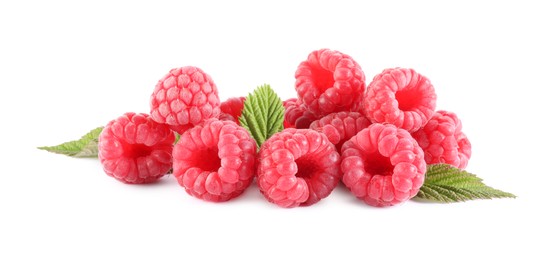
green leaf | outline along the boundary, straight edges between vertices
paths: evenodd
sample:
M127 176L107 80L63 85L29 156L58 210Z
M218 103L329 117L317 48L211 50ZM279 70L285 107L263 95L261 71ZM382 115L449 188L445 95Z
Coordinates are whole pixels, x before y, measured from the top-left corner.
M38 149L45 150L54 153L67 155L67 156L83 158L88 157L98 157L98 137L102 131L103 127L99 127L92 130L88 133L81 137L81 139L67 142L54 146L48 146L38 147Z
M428 167L424 183L417 195L416 198L446 203L456 202L479 199L506 198L515 198L516 196L510 193L492 188L484 184L480 178L475 175L447 164L435 164Z
M284 108L281 100L268 84L257 87L253 93L248 95L245 101L242 113L239 119L240 124L247 129L258 145L259 147L266 140L275 133L283 130L284 112Z

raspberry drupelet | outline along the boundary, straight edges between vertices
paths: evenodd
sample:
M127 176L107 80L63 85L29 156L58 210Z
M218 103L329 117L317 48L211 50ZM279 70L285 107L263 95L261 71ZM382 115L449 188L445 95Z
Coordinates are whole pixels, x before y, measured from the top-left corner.
M356 197L373 206L391 206L408 200L416 195L423 184L426 170L426 165L423 152L417 143L407 131L391 125L374 124L359 132L342 146L342 155L341 170L343 174L342 181Z
M425 160L427 164L434 164L441 163L450 164L461 169L465 169L471 156L471 144L467 137L462 131L462 123L455 113L441 110L436 112L433 116L423 128L412 134L424 151Z
M173 166L173 173L180 185L184 187L186 192L193 196L207 201L220 202L229 200L240 195L249 186L253 179L255 171L256 149L256 143L246 130L233 122L229 121L208 120L205 124L194 127L185 131L180 138L179 142L175 145L173 152L174 161Z
M383 123L392 124L400 128L413 132L424 126L434 113L436 105L436 95L433 86L427 78L419 74L412 69L398 68L386 69L381 73L375 76L367 88L365 94L363 112L372 123Z
M151 96L150 104L151 110L151 117L157 122L169 125L172 129L180 134L186 130L211 118L217 118L220 113L220 102L217 89L211 77L199 68L190 66L173 69L158 82Z
M175 138L173 131L164 124L160 124L154 121L146 114L127 113L109 122L104 128L99 137L98 154L100 161L106 174L119 180L125 183L136 184L153 182L164 175L171 169L172 163L172 148Z
M259 154L259 164L257 170L257 182L261 192L269 201L283 207L309 206L328 196L336 186L340 179L339 167L340 157L336 151L334 145L327 140L326 136L316 131L308 129L298 129L289 128L275 134L262 145Z
M300 63L295 74L296 82L295 87L300 100L308 109L312 113L319 117L326 115L333 112L346 111L358 111L362 101L365 87L365 76L359 64L350 56L337 51L326 49L322 49L311 52L306 60Z

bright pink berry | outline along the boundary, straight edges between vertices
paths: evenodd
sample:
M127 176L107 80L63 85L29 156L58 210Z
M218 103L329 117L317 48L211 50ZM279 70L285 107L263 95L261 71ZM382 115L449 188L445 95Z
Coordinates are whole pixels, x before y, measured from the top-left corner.
M339 165L340 161L339 155L336 151L334 145L327 140L326 136L313 130L288 128L275 134L262 145L259 154L259 164L257 169L258 183L261 192L269 201L283 207L309 206L328 196L336 186L340 179Z
M355 196L373 206L391 206L408 200L416 195L423 184L426 170L426 165L423 152L417 143L407 131L391 125L375 124L359 132L343 145L342 150L341 170L343 174L343 182Z
M318 116L326 115L333 112L346 111L357 111L361 104L364 92L365 84L365 76L360 66L352 57L337 51L326 49L322 49L311 52L306 60L300 63L295 74L296 82L295 87L301 102L314 114Z
M285 109L285 116L284 127L288 128L307 129L312 122L319 118L309 111L305 105L301 104L297 98L293 98L282 102Z
M244 107L245 97L232 97L221 103L220 107L221 113L219 117L219 120L226 120L233 121L238 124L239 124L238 118L241 116L242 111Z
M461 169L465 169L471 156L471 144L466 136L462 131L462 125L460 120L454 113L440 110L435 112L433 116L423 128L412 134L424 151L425 160L427 164L432 164L443 163L450 164Z
M136 184L153 182L164 175L171 169L172 163L172 148L175 137L173 131L165 125L155 122L146 114L127 113L109 122L104 128L99 137L98 154L100 161L106 174L119 180L125 183L132 183Z
M407 130L413 132L424 126L434 113L436 104L436 96L434 88L427 78L419 74L412 69L397 68L386 69L381 73L375 76L373 80L367 88L364 100L364 114L374 123L388 123Z
M204 124L189 129L182 134L179 141L175 146L173 152L174 161L173 166L173 173L180 185L184 187L187 193L202 200L217 202L226 201L238 196L249 186L254 176L255 170L256 146L255 142L244 128L230 121L209 120Z
M173 69L158 82L151 96L151 117L157 122L169 125L176 132L180 133L211 118L217 118L220 113L220 102L217 89L213 81L210 76L197 67L187 66Z
M337 113L332 113L312 123L309 128L325 134L330 142L334 144L339 153L343 144L353 136L355 135L360 131L368 127L372 123L364 116L357 112L339 112Z

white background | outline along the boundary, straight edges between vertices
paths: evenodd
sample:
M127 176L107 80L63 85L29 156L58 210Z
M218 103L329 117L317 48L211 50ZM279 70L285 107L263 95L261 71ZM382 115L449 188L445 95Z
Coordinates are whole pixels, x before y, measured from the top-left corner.
M555 259L555 197L557 184L555 123L556 51L556 7L537 1L465 2L455 3L420 1L374 4L365 2L235 1L220 2L198 1L158 2L154 4L111 1L67 1L1 1L0 6L0 101L1 110L0 145L0 259L189 259L212 258L243 259L346 259L420 258L437 259L506 258ZM294 73L297 66L311 51L327 47L350 55L361 64L369 82L374 75L389 67L411 67L428 77L437 89L439 109L456 111L474 148L468 170L482 177L488 185L516 194L519 198L469 202L449 205L411 201L391 208L372 208L355 199L343 188L336 189L330 197L311 207L283 209L268 203L253 185L243 196L227 203L208 203L189 197L170 175L153 185L124 185L105 175L96 159L74 159L37 150L37 146L53 145L72 140L126 112L148 112L150 95L157 81L172 68L189 65L198 66L211 75L219 88L221 99L246 94L260 84L269 83L284 99L294 97Z

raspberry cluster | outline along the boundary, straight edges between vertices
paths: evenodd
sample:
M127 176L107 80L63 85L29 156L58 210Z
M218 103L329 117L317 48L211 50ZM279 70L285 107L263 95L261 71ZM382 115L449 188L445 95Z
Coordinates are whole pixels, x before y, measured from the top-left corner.
M220 108L221 112L219 118L219 120L227 120L235 122L237 124L239 124L239 118L244 107L245 97L232 97L221 103Z
M423 184L427 164L446 163L464 170L471 155L471 144L462 130L462 123L454 113L436 109L437 97L432 83L424 76L412 69L400 68L389 68L376 75L366 87L364 72L358 63L350 56L335 50L322 49L311 52L299 65L295 73L295 89L298 97L284 100L284 129L267 139L259 148L248 130L239 125L239 119L244 107L245 97L233 97L221 103L216 85L208 74L196 67L189 66L173 69L157 83L151 97L151 114L128 113L108 123L99 137L99 156L105 173L125 183L146 183L155 181L170 171L189 195L206 201L223 202L241 195L254 180L266 200L282 207L310 206L326 198L341 181L355 196L371 206L391 206L407 201L416 195ZM175 143L175 135L181 138Z
M256 151L256 144L245 129L230 121L223 121L211 120L202 125L198 125L182 134L180 140L175 146L173 152L174 163L173 168L173 173L180 185L184 187L187 193L195 197L210 201L225 201L238 196L250 185L254 174Z
M259 165L257 170L258 184L264 196L270 201L284 207L309 206L328 196L336 186L340 178L339 166L340 157L332 143L328 141L325 135L311 129L296 129L288 128L274 135L263 144L259 153Z
M426 169L423 151L407 131L389 124L375 124L359 132L343 145L342 152L342 162L343 182L352 192L355 196L363 200L368 204L374 206L391 206L405 201L416 195L423 183Z
M372 122L386 123L395 125L397 127L413 132L424 126L432 116L435 110L436 102L436 95L433 87L427 78L419 74L412 69L396 68L391 69L386 69L381 73L375 76L366 91L363 111Z
M450 164L461 169L466 168L469 159L471 155L471 145L467 137L462 131L462 125L460 120L455 113L441 110L435 112L432 117L423 128L413 133L413 137L417 140L419 145L423 148L425 157L426 163L430 164L443 163Z
M314 115L322 116L333 112L348 111L358 111L362 99L365 86L365 76L359 64L351 57L341 52L327 49L322 49L311 52L306 60L300 63L295 74L296 82L295 86L300 100Z
M151 96L151 117L157 122L167 125L180 134L186 130L211 118L217 118L220 113L220 102L217 89L211 77L199 68L190 66L173 69L158 82Z
M305 129L309 128L309 125L315 120L319 118L308 110L306 106L300 102L297 98L292 98L287 100L283 101L283 105L285 109L285 113L284 126L286 128L291 128Z
M158 123L153 120L146 114L127 113L109 122L99 136L99 150L98 155L100 160L107 175L111 176L125 183L149 183L154 181L161 177L172 168L172 152L175 136L168 126Z

